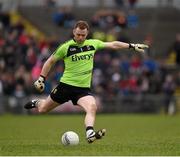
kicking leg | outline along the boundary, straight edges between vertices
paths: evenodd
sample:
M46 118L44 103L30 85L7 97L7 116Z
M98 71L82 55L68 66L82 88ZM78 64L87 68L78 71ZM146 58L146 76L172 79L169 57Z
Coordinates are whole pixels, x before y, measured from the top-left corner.
M39 113L46 113L53 109L59 105L60 104L52 100L50 96L49 95L46 99L36 100L29 101L28 103L24 105L24 108L27 109L37 108Z

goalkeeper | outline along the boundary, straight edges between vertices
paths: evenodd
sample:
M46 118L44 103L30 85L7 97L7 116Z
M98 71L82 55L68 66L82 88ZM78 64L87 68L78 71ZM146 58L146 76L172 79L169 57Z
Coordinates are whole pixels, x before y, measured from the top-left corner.
M106 42L101 41L96 39L86 39L89 32L89 24L85 21L78 21L73 28L73 32L74 38L66 42L59 46L55 52L50 56L44 64L42 68L41 73L38 80L34 84L35 88L40 92L44 92L43 91L45 87L45 82L49 72L52 66L59 60L64 60L65 67L63 75L60 79L59 84L54 88L49 96L45 99L39 100L40 99L35 99L25 104L24 108L28 109L37 108L39 113L44 113L48 112L61 104L71 100L74 105L78 105L83 108L86 113L84 122L86 129L86 138L89 143L93 142L97 139L101 139L105 135L106 129L101 129L98 131L94 131L94 126L96 114L97 107L95 98L91 92L91 83L93 67L93 63L95 52L100 49L107 48L116 50L123 49L130 49L134 50L138 52L144 52L144 49L149 47L147 45L141 44L126 43L118 41Z

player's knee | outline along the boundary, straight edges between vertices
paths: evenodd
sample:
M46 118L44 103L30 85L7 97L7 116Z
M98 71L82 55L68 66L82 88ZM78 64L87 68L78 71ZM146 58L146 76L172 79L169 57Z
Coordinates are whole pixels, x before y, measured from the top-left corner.
M92 113L96 113L97 109L97 105L93 103L94 104L89 105L89 111Z
M38 107L38 112L41 113L47 113L49 111L45 108L47 107L41 106Z

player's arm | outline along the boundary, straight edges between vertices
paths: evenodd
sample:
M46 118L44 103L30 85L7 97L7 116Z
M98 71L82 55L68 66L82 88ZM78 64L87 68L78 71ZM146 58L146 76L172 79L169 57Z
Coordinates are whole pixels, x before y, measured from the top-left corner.
M43 66L41 71L40 75L46 78L51 68L56 62L58 60L53 56L55 55L51 55L46 61Z
M125 49L132 49L139 52L144 52L144 49L149 47L147 46L149 45L141 44L128 43L117 41L113 41L111 42L104 42L104 44L105 48L114 49L114 50Z
M44 64L41 71L40 75L38 79L34 84L35 88L40 92L44 92L43 91L45 87L45 83L44 85L45 81L45 80L52 66L56 63L57 59L52 55L51 55Z
M34 83L35 88L40 92L43 92L44 90L45 84L45 80L51 68L57 61L58 60L62 59L64 56L67 48L66 44L63 44L59 46L54 52L47 60L44 64L41 71L39 79Z

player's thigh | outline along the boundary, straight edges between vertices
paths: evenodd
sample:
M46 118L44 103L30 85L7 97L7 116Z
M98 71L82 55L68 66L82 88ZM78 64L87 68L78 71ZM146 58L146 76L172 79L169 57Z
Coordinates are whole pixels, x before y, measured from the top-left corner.
M97 109L96 102L95 98L93 96L89 95L86 96L82 97L77 101L77 104L82 107L85 111L94 110L96 110Z
M52 100L50 96L48 96L40 106L41 109L47 111L49 111L60 105L60 104Z

